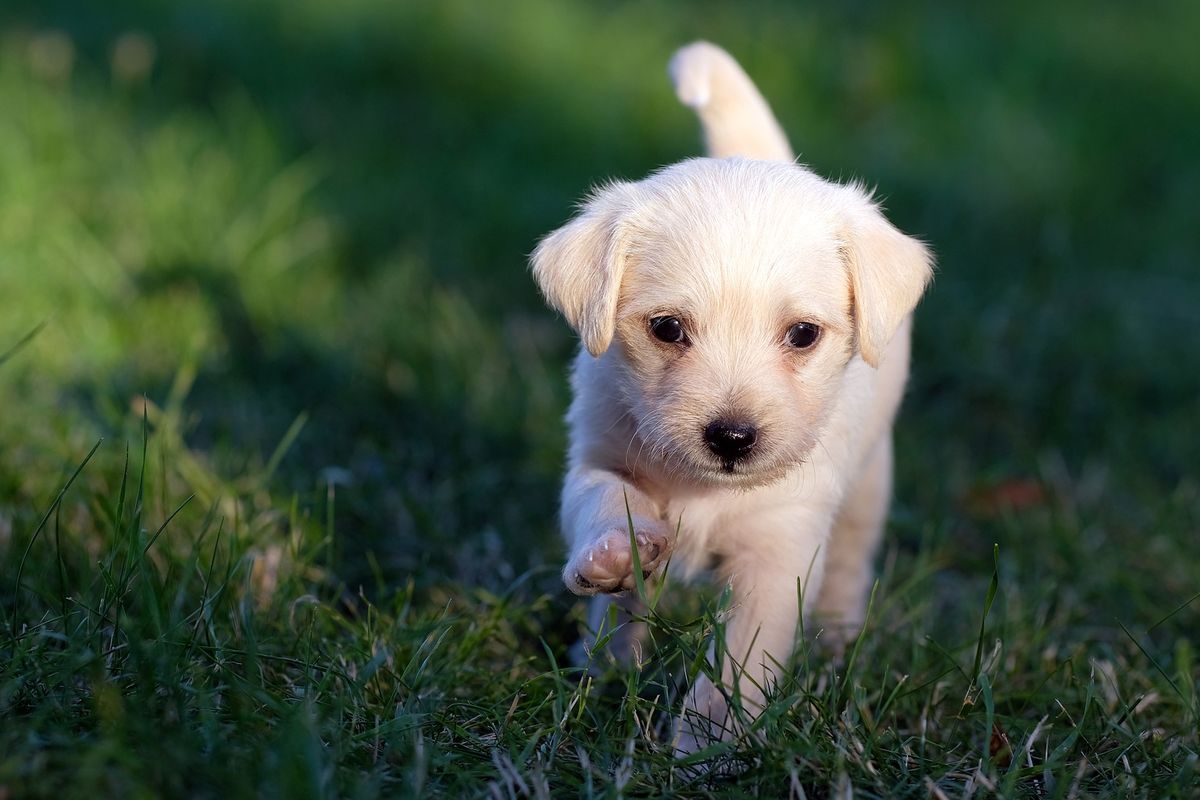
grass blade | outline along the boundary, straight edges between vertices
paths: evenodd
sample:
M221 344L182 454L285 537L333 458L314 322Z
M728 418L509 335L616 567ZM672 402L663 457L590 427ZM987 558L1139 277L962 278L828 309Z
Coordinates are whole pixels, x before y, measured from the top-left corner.
M627 493L623 490L628 529L630 539L633 574L638 598L646 599L647 595L645 585L645 579L643 573L636 535Z
M998 543L994 545L994 569L986 597L980 628L971 676L972 682L977 682L979 677L981 668L987 619L997 592L999 580L998 573L999 568L998 555L999 548Z
M14 597L14 607L11 631L11 635L14 640L18 638L17 631L20 615L21 586L26 562L36 541L50 518L55 512L67 492L97 451L104 440L99 439L64 485L46 512L30 537L20 560L15 582Z
M15 344L2 354L0 354L0 367L13 357L33 340L46 326L48 322L44 321L36 326Z

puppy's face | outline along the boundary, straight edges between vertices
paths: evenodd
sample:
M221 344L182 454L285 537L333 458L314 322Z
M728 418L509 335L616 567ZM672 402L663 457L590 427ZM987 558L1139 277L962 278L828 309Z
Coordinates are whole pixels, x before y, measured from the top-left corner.
M851 296L837 231L824 219L798 218L786 196L721 196L708 192L685 201L649 202L632 227L616 312L615 343L629 376L622 388L645 445L670 472L705 482L753 484L771 480L805 457L816 441L841 374L853 351Z
M638 184L619 184L600 192L577 219L542 242L534 256L534 271L547 295L580 332L593 356L608 352L621 363L621 395L637 426L638 451L655 459L670 477L703 484L750 486L770 482L804 459L817 442L849 360L859 353L873 364L923 288L930 269L923 247L891 228L859 189L832 185L797 166L762 162L695 160L669 168ZM864 265L871 258L882 259L883 264Z

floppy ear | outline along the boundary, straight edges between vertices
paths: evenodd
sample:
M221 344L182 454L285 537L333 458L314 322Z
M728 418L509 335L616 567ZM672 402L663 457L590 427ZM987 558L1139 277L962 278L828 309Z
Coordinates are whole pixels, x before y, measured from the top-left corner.
M541 240L531 257L533 276L550 304L560 312L579 335L586 349L594 356L599 356L608 348L614 334L617 302L623 273L627 243L627 218L635 203L636 186L629 183L614 183L594 192L574 219Z
M896 331L904 319L915 307L932 275L932 254L923 243L902 233L888 222L874 202L866 201L866 207L860 211L846 239L846 249L853 296L859 351L865 362L876 367Z

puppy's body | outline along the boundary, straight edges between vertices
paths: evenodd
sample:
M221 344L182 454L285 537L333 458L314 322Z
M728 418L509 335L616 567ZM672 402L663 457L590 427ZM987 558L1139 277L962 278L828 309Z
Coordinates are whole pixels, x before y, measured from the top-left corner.
M632 515L642 567L651 572L667 559L688 576L710 566L734 588L735 610L727 632L726 689L736 682L752 710L792 650L799 614L819 613L827 624L853 629L862 623L873 554L881 534L891 483L891 427L908 371L910 314L931 272L925 247L890 226L860 187L831 184L790 161L786 140L760 96L729 55L701 43L682 50L671 63L680 98L699 109L712 154L758 156L763 159L695 159L665 169L640 182L610 185L596 194L573 221L543 240L532 258L535 275L551 302L565 314L585 342L573 372L574 402L568 416L572 444L562 501L562 524L569 551L563 580L578 594L600 594L591 616L597 623L610 602L604 595L634 586L626 510ZM700 680L692 691L679 745L685 750L722 731L729 722L722 689Z

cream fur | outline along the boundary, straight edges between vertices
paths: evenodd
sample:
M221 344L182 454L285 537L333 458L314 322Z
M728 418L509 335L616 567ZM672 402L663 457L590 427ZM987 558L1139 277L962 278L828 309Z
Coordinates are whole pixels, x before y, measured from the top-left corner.
M729 55L711 44L697 43L678 51L669 68L679 96L698 111L711 155L749 158L694 159L660 170L640 182L612 184L595 192L573 220L541 241L532 258L532 272L551 304L562 312L585 344L574 366L568 470L562 496L562 527L569 551L563 579L576 594L598 594L590 619L600 621L612 595L634 586L625 503L632 514L642 565L651 572L667 561L685 578L710 568L732 587L736 606L727 630L727 649L742 669L727 661L723 678L754 710L793 649L799 614L816 614L833 630L855 631L863 619L874 553L881 535L891 487L891 428L908 372L910 314L931 275L931 258L923 245L893 228L861 186L833 184L792 162L787 141L759 92ZM685 752L730 729L722 689L700 679L691 691L676 745ZM707 424L726 417L746 421L760 432L749 458L729 465L710 451L703 438ZM690 340L686 346L662 343L650 334L650 320L664 315L680 318ZM801 351L784 341L790 325L814 322L822 331L816 345Z

